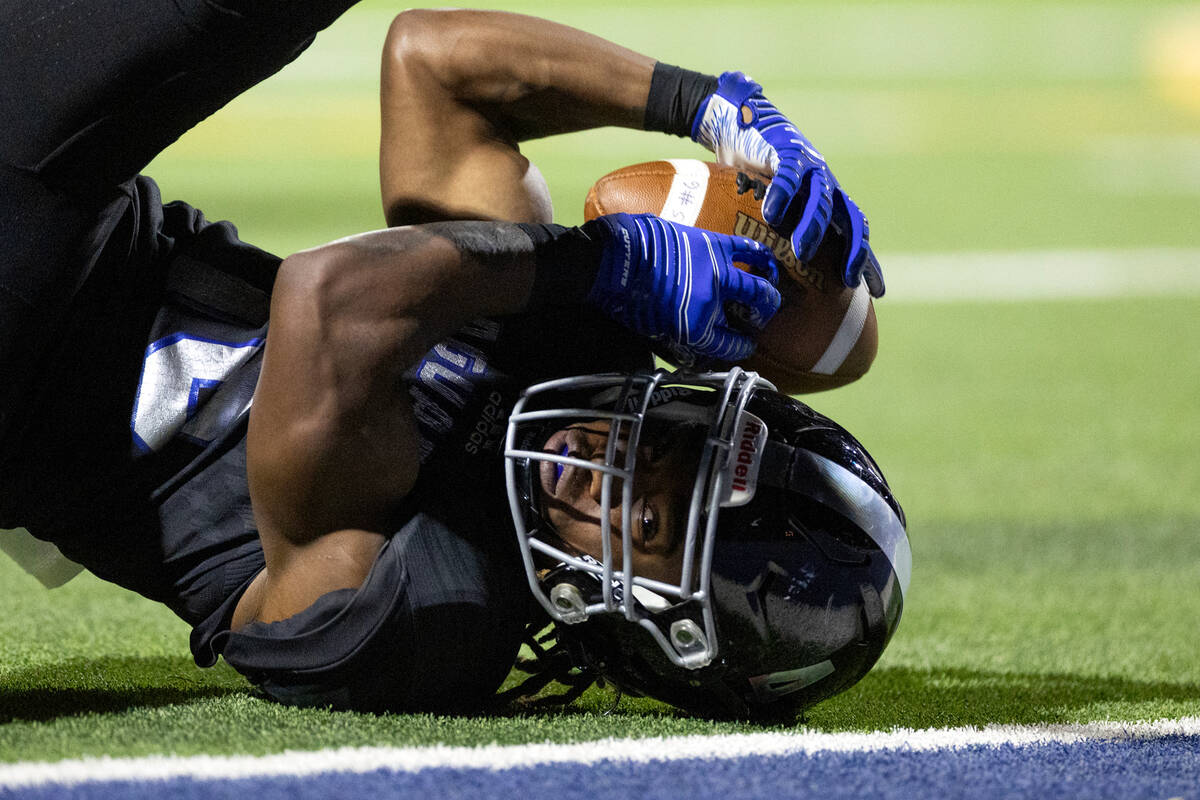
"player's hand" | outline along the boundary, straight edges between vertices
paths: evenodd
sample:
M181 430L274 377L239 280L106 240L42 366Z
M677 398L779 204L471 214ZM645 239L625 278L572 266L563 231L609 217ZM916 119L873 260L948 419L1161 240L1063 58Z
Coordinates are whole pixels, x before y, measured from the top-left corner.
M612 318L638 333L665 344L684 366L706 361L737 362L749 356L755 349L754 331L762 329L778 309L782 298L776 288L779 267L770 249L748 238L719 234L669 222L653 215L621 214L597 217L596 222L603 246L600 266L588 300ZM731 326L726 314L726 302L736 307L739 327ZM734 266L737 261L767 276L753 275Z
M834 178L832 225L840 233L845 245L842 280L847 287L856 288L864 279L871 296L878 298L884 296L885 288L881 267L870 245L868 221L854 202L843 191Z
M841 190L819 151L763 94L761 86L740 72L725 72L719 79L718 90L702 104L693 122L692 139L714 152L719 163L773 176L761 203L764 221L790 237L793 251L801 262L811 261L833 217L839 217L839 226L848 242L842 282L853 288L867 275L868 290L876 297L883 295L882 275L868 243L868 225L862 213Z

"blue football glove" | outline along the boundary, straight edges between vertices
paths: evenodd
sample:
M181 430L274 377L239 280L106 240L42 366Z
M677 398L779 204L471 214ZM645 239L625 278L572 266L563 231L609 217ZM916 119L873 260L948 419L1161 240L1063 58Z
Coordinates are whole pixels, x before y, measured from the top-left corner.
M880 264L870 246L868 221L854 202L843 191L834 178L832 226L840 234L845 246L843 257L843 284L854 289L864 279L870 296L878 298L885 294L885 285Z
M790 237L793 251L801 262L811 261L834 216L847 242L842 282L853 288L866 276L869 291L876 297L883 295L883 283L879 265L869 247L867 222L855 204L841 190L819 151L763 94L761 86L740 72L727 72L720 76L717 91L702 104L693 122L692 139L714 152L719 163L773 176L762 202L763 219Z
M664 343L679 362L686 366L708 361L737 362L749 356L756 348L752 330L761 330L778 309L782 298L775 287L778 277L778 263L769 248L751 239L714 233L670 222L650 214L632 215L623 213L596 218L597 228L603 247L599 270L587 299L604 313L639 334ZM725 304L734 305L741 328L730 327ZM758 277L734 266L735 262L744 264L768 277Z

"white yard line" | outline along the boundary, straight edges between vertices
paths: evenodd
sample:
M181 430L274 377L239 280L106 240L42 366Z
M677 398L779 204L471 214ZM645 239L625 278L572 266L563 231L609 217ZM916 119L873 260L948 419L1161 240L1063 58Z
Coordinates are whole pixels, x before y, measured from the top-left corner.
M778 756L832 752L863 752L885 750L924 751L980 746L991 747L1091 741L1149 740L1170 736L1200 736L1200 717L1141 722L1099 722L1071 725L994 726L859 733L798 732L640 739L612 739L570 744L491 745L479 747L440 746L403 748L366 747L306 752L291 751L267 756L155 756L140 758L91 758L45 763L19 763L0 766L0 789L95 782L161 780L179 778L201 780L313 775L324 773L363 773L381 770L412 772L434 768L503 770L557 764L646 763L694 759L734 759L753 756Z
M1147 248L1121 250L1061 250L902 254L879 254L888 288L883 302L928 301L1069 299L1150 296L1200 296L1200 248Z

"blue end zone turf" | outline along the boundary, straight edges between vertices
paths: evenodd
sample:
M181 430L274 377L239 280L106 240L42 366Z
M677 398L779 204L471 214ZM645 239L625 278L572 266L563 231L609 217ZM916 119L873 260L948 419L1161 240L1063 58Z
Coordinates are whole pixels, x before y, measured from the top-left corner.
M923 797L988 799L997 798L1169 798L1200 799L1200 735L1178 735L1144 740L963 748L955 750L840 752L719 760L689 759L648 763L608 762L595 765L569 764L505 770L432 768L414 772L379 770L363 774L333 773L315 776L238 779L91 782L77 785L0 790L0 797L20 797L27 800L141 798L156 800L165 796L188 799L323 800L330 797L391 798L424 797L439 800L471 800L518 797L524 800L589 800L636 797L649 800L815 797L832 800L909 800Z

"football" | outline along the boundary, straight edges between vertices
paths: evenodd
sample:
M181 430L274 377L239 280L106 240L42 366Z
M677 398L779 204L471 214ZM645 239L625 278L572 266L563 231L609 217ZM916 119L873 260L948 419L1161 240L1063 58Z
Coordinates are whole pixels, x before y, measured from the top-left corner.
M585 202L585 219L613 213L652 213L678 223L754 239L771 247L780 264L779 288L784 302L758 339L757 351L741 365L771 379L783 393L794 394L815 392L844 385L866 374L877 352L877 326L873 305L864 283L854 290L843 286L840 276L842 238L832 226L811 263L800 263L793 255L788 239L779 235L763 221L760 205L769 178L748 174L732 167L691 159L670 159L627 166L603 176L591 187Z

